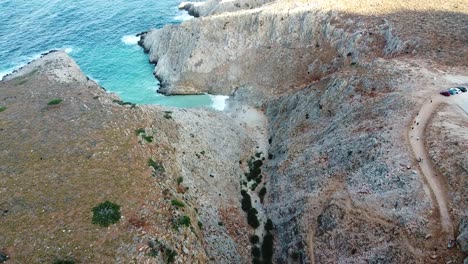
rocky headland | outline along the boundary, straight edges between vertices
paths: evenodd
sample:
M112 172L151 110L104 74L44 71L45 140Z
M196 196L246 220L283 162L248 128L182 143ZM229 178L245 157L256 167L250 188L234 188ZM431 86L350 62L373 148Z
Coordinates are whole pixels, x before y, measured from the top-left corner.
M156 66L154 74L161 82L160 92L169 95L207 93L229 95L227 111L222 112L206 109L176 109L153 106L135 106L107 93L81 73L77 65L62 51L50 53L4 79L0 84L1 166L0 251L8 254L12 263L41 262L67 257L86 263L332 263L463 263L468 253L467 184L468 170L466 93L444 98L437 92L451 86L468 86L467 8L462 1L358 1L351 0L321 1L262 1L231 0L184 3L179 6L199 18L142 33L140 43ZM91 223L91 208L105 199L116 201L122 208L122 220L107 228L99 228ZM62 99L57 105L48 105L49 100Z

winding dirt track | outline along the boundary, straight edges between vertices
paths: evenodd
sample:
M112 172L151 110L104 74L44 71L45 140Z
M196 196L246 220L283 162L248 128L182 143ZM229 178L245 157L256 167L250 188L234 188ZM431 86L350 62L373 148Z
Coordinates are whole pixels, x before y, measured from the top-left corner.
M447 195L447 192L442 183L440 177L436 172L425 147L425 140L424 133L428 122L434 112L441 103L454 104L459 104L461 100L466 99L468 94L461 94L448 97L444 97L437 94L425 101L409 130L409 140L416 158L419 162L420 169L428 185L434 196L435 200L434 204L438 207L440 213L442 230L448 235L449 240L454 240L454 228L449 211Z

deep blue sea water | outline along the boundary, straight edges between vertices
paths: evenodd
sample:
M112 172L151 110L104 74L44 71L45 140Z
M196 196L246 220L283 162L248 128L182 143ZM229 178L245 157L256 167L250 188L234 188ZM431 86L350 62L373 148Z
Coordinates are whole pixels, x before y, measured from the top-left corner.
M156 93L158 83L152 74L154 66L148 63L148 57L136 43L138 39L133 35L151 28L160 28L167 24L179 23L190 18L187 14L176 9L181 0L34 0L0 0L0 77L37 57L42 53L52 49L65 49L77 62L86 75L95 80L109 91L119 94L122 100L142 104L158 104L183 107L209 106L221 103L224 100L207 95L195 96L163 96Z

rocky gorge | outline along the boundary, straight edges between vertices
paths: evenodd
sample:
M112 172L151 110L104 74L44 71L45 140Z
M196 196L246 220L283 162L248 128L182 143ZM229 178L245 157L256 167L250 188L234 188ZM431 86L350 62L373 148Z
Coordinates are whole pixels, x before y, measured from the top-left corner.
M155 66L154 75L162 82L159 92L169 95L208 93L230 95L225 112L206 109L181 109L134 105L106 92L82 74L77 65L63 52L51 52L0 82L1 164L0 250L9 256L8 263L45 262L61 258L72 258L81 263L444 263L467 262L467 164L466 131L468 115L458 104L468 98L462 94L448 98L437 106L418 140L422 140L431 160L422 161L410 143L424 107L434 102L439 90L453 86L468 85L467 8L458 0L423 2L417 0L385 2L343 0L329 1L297 1L211 0L206 2L184 3L179 6L198 18L142 33L140 43ZM122 207L122 218L118 224L105 228L96 228L90 222L90 208L106 198L115 201ZM434 187L422 168L422 162L434 169L440 183ZM54 107L46 103L54 97L64 101ZM445 218L441 205L448 207L449 217ZM32 232L34 243L28 243Z

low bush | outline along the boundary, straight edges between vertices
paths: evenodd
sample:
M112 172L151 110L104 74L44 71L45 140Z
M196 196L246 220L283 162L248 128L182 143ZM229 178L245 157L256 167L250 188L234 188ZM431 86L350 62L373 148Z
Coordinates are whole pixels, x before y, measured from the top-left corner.
M4 106L0 106L0 112L2 112L6 110L8 108Z
M157 162L155 161L151 158L149 158L147 163L148 165L149 166L153 168L155 172L164 172L165 170L163 166Z
M56 260L52 263L55 264L74 264L76 263L75 260L71 259L60 259Z
M250 238L250 242L253 244L255 244L259 242L259 237L256 235L252 235Z
M93 214L92 221L93 224L97 224L101 226L106 227L112 224L116 223L120 220L121 216L120 210L120 206L116 204L109 201L105 201L92 209Z
M252 208L252 204L250 195L244 190L242 190L241 193L243 197L241 201L241 207L243 211L247 212Z
M153 142L154 137L153 136L143 135L142 134L142 138L146 140L145 141L149 143Z
M177 257L177 252L169 248L166 248L164 252L164 259L166 262L167 263L173 263L175 260L176 255Z
M177 184L180 185L183 181L183 177L178 177L177 180Z
M259 192L259 196L262 203L263 203L263 200L265 196L267 191L266 187L262 187L262 188Z
M173 226L174 229L178 230L180 226L190 227L191 223L191 220L189 216L184 215L174 221Z
M145 129L143 128L139 128L135 130L135 134L138 136L142 134L145 134Z
M271 233L267 233L264 237L262 247L261 249L264 262L265 263L272 263L272 259L274 250L273 245L274 247L273 240L273 236Z
M48 105L56 105L60 104L63 100L59 98L55 98L57 99L53 99L46 104Z
M264 226L266 231L270 231L273 230L274 226L273 227L273 223L271 219L268 219Z
M184 203L176 199L172 199L174 200L171 200L171 205L178 207L185 207Z
M255 246L254 246L251 251L253 257L255 258L259 258L261 256L261 252L259 247Z
M257 217L257 213L258 213L256 209L255 208L251 208L248 212L247 219L249 225L255 229L259 227L260 224L258 219Z

